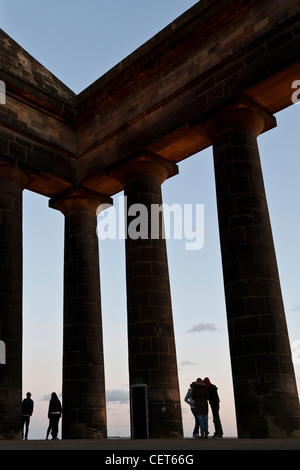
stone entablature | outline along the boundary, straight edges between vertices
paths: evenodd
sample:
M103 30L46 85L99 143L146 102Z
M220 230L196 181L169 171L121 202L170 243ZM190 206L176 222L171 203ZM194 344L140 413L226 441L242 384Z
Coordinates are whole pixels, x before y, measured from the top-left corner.
M1 340L5 346L5 365L0 380L0 439L20 436L18 408L21 402L22 364L22 192L25 188L50 198L50 206L61 211L65 218L63 399L64 403L63 438L106 438L106 416L98 244L96 236L96 211L98 204L111 202L111 196L123 189L130 203L161 204L161 183L179 172L177 163L209 146L213 146L220 236L233 380L239 437L298 437L300 425L299 403L291 355L257 144L257 135L277 125L274 114L294 103L295 87L300 79L300 3L296 0L256 1L202 0L77 96L0 29L0 212L0 282L1 286L0 323ZM172 311L165 240L161 237L154 239L126 239L127 299L130 385L147 387L149 437L181 437L182 428Z

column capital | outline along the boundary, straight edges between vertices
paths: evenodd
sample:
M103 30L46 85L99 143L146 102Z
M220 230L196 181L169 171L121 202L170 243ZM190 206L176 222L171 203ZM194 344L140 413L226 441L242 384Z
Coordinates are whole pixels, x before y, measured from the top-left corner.
M205 121L202 125L206 133L210 140L214 139L215 135L222 131L233 127L237 129L240 128L245 128L251 130L255 133L256 137L262 133L276 127L276 118L266 110L246 97L242 97L239 101L228 107L219 111Z
M102 204L106 204L113 205L113 201L109 196L98 193L94 191L89 190L81 186L73 186L73 187L56 196L50 199L49 203L49 207L61 211L65 216L69 211L81 209L97 214L97 208Z
M31 180L31 177L24 171L18 168L17 168L10 166L4 165L0 165L0 181L6 181L16 183L22 190L26 188Z
M135 152L125 159L109 167L106 172L109 176L123 183L127 182L130 179L135 179L141 177L148 177L156 179L161 184L168 178L178 174L178 166L172 162L167 160L151 151L145 148L142 148Z

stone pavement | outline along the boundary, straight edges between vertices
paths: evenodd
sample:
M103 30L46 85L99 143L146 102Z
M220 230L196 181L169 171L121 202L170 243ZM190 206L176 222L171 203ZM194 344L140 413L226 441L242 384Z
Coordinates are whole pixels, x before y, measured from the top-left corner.
M135 439L110 438L105 440L29 440L24 441L20 440L12 440L0 441L0 450L76 450L101 451L102 455L112 456L114 452L120 454L133 452L133 456L137 451L156 455L160 455L165 452L172 455L186 454L196 455L200 450L212 451L219 450L223 451L256 450L300 450L300 439L240 439L234 438L212 439L193 439L189 438L179 439Z

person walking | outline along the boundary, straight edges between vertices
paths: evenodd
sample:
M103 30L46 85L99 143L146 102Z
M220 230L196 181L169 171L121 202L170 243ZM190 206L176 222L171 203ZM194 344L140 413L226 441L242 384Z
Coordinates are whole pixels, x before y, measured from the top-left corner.
M195 383L194 383L192 391L192 399L194 400L196 412L197 414L200 426L200 431L201 435L200 438L208 438L208 393L206 387L203 382L199 377Z
M221 422L219 414L220 405L220 401L218 393L218 387L210 382L210 380L207 376L203 381L206 387L207 387L209 403L212 411L213 419L215 430L214 436L212 437L218 438L222 438L223 436L223 431Z
M199 427L200 427L197 413L196 412L194 400L192 398L192 392L194 383L195 382L191 383L189 388L184 399L185 402L190 405L190 409L194 417L195 421L195 423L193 433L193 438L199 438Z
M26 397L22 402L22 439L23 439L27 440L28 438L29 427L30 421L30 417L31 417L33 413L34 403L32 399L31 398L31 393L27 391ZM24 425L25 427L25 437L24 434Z
M57 439L58 431L59 420L61 416L62 409L60 400L55 392L51 393L51 398L49 402L48 414L49 422L49 427L48 427L46 439L48 439L48 437L51 430L52 439Z

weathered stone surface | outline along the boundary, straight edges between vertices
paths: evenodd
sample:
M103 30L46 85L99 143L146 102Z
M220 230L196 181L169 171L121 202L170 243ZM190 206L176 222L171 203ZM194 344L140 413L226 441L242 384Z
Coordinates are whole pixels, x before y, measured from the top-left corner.
M63 334L63 409L62 434L64 438L107 438L103 345L99 264L98 241L96 233L96 211L99 201L77 196L59 200L51 205L63 212L65 219L64 276L64 311Z
M226 303L235 400L237 411L239 437L246 438L288 437L296 436L300 426L299 402L290 348L270 222L256 137L264 127L264 121L260 115L244 109L221 112L207 127L208 133L212 132L219 223ZM279 426L280 416L282 420Z
M22 193L27 177L20 172L9 169L0 173L0 337L6 347L6 363L0 366L0 439L13 439L21 437L21 419L20 408L22 400L22 345L23 341L22 332L22 213Z
M161 189L161 175L165 173L159 170L155 164L147 166L146 171L142 162L138 162L136 167L141 166L141 174L137 174L136 169L128 168L125 179L125 194L129 207L136 203L143 204L147 209L147 228L146 238L133 239L129 237L126 240L126 270L127 292L129 365L130 385L147 384L149 438L166 437L178 437L183 436L175 344L166 247L165 239L161 237L161 226L159 239L151 239L151 204L162 204ZM131 226L131 218L128 216L127 227Z

